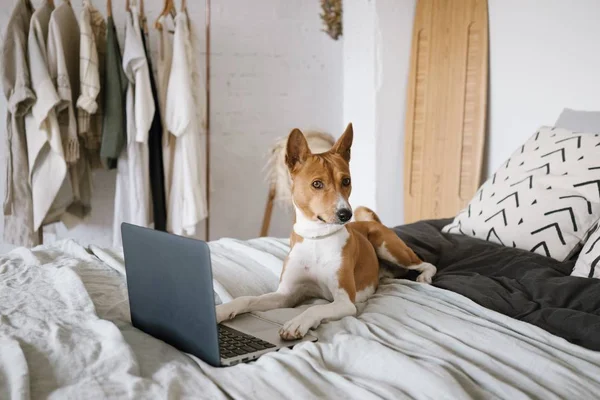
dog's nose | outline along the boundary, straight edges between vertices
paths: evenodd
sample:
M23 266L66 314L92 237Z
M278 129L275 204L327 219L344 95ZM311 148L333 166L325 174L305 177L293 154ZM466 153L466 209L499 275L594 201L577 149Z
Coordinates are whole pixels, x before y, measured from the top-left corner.
M346 222L351 219L352 215L352 211L349 209L343 208L345 209L342 209L338 210L336 214L338 218L341 222Z

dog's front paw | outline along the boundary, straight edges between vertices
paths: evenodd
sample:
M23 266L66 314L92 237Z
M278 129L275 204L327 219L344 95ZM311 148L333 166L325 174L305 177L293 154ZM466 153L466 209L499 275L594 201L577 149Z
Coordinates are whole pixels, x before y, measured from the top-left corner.
M436 267L429 263L423 263L422 266L422 271L421 273L416 279L417 282L431 284L433 276L435 275L437 271Z
M303 338L312 326L314 322L307 318L300 315L285 323L279 331L280 337L285 340L295 340Z
M226 304L221 304L216 306L216 309L217 323L221 323L221 322L232 319L237 315L237 310L233 307L231 303L224 303Z
M425 272L421 274L416 278L416 281L422 283L431 284L432 282L432 275Z

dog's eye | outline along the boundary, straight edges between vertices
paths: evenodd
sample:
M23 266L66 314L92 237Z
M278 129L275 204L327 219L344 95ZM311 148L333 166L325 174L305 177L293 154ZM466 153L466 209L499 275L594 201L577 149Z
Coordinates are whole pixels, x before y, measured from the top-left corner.
M342 181L342 185L344 186L348 186L352 183L351 182L350 178L344 178Z
M322 189L324 185L323 185L322 181L318 180L316 180L312 182L312 186L317 189Z

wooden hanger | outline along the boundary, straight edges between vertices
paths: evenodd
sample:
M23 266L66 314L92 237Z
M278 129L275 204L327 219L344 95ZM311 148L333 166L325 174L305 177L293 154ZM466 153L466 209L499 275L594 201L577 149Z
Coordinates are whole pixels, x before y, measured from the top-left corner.
M107 11L107 15L108 17L112 17L112 0L107 0L106 7Z
M174 1L172 0L165 0L164 5L164 7L162 11L156 20L154 25L156 30L162 31L162 25L160 21L161 18L167 16L170 12L171 14L175 12L175 8Z
M181 0L181 9L183 12L187 12L187 7L186 0Z
M143 34L148 34L147 19L144 12L144 0L140 0L139 2L140 20L143 32L145 33Z
M54 1L55 0L47 0L48 5L52 7L53 7L55 6Z
M130 6L130 0L126 0L125 7L127 12L130 12L131 11Z

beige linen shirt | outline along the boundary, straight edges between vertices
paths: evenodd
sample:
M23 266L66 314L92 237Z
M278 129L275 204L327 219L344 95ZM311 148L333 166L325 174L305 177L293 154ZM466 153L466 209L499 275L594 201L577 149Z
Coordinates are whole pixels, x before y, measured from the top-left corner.
M78 135L77 119L75 114L75 103L79 96L80 88L79 58L80 42L80 34L78 22L71 6L68 2L62 2L52 13L49 26L48 43L48 53L49 69L61 101L56 110L63 141L63 148L66 160L69 164L69 177L73 192L74 200L61 220L69 227L75 225L90 213L92 189L91 172L87 151L83 145L82 140Z
M33 211L31 190L29 182L29 173L24 115L25 116L36 99L31 89L31 83L27 59L27 42L30 20L33 13L33 8L29 0L18 0L12 12L7 25L2 46L2 80L3 92L7 102L6 131L5 141L6 161L6 184L3 204L4 226L4 241L15 245L31 247L39 243L38 237L33 228Z
M101 168L100 155L100 148L102 137L102 115L103 95L102 84L104 72L104 58L106 46L106 34L107 30L106 23L102 15L88 0L84 0L79 22L80 34L80 95L77 101L77 108L79 135L83 137L85 147L88 152L92 168Z

